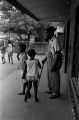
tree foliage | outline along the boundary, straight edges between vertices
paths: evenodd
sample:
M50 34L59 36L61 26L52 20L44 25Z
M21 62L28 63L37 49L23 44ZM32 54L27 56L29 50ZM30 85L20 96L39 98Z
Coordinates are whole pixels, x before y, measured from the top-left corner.
M32 33L33 35L38 37L38 41L44 41L45 37L44 33L45 31L45 25L41 23L39 23L33 19L29 16L23 13L22 12L22 11L16 9L18 8L16 8L10 4L5 0L3 0L3 3L1 8L0 8L3 13L3 16L1 17L0 26L1 30L6 33L10 33L8 34L12 33L17 34L19 38L19 40L23 40L23 36L22 38L23 35L27 37L27 35L29 39L31 37L29 37Z

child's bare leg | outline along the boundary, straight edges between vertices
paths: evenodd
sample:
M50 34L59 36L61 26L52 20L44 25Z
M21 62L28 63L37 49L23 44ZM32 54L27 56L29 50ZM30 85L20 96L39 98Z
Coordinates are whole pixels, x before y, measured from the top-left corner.
M31 96L30 89L28 92L28 98L32 97ZM27 85L26 85L28 89L28 84L30 83L26 82Z
M37 93L37 88L38 90L37 84L37 80L33 82L34 88L35 100L35 102L38 102L39 98L38 100Z
M23 83L23 90L20 94L19 92L18 95L25 95L25 91L27 84L25 83Z
M10 64L10 55L8 53L8 59Z
M13 65L13 59L11 54L11 59Z
M3 63L3 58L4 58L2 55L2 61Z
M28 93L29 93L32 86L32 81L29 81L28 83L28 87L26 93L25 91L25 96L24 101L26 101L27 103Z
M4 58L4 64L6 62L5 59L5 54L4 56L3 60Z
M5 58L6 57L2 56L2 61L3 65L5 62Z

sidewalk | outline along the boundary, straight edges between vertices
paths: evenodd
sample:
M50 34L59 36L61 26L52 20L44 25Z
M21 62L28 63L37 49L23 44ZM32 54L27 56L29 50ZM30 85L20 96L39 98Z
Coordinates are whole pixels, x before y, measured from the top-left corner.
M38 92L38 96L40 100L39 104L34 102L34 98L33 89L31 90L32 96L32 98L27 101L29 102L25 103L24 100L24 96L19 96L16 94L22 90L22 83L20 78L20 74L18 69L14 71L5 78L4 80L0 81L0 120L73 120L73 117L71 107L67 94L67 88L65 78L66 77L63 73L62 67L61 71L62 75L61 84L61 97L53 100L49 99L49 95L45 93L45 92L47 88L47 84L46 69L46 64L45 64L43 72L40 83Z

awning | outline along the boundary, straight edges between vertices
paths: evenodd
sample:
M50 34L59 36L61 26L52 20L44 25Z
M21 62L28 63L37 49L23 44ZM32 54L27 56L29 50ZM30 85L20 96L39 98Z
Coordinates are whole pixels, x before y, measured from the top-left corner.
M23 11L23 12L27 14L33 18L38 21L45 22L62 22L62 24L65 20L66 8L67 4L67 0L6 0L9 2L19 9Z

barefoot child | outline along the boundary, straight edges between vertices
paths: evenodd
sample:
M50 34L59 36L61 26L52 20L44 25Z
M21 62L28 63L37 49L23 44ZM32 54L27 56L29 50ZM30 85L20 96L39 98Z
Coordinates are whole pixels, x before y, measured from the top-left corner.
M37 91L38 85L38 81L39 67L41 70L41 66L40 63L38 59L35 59L35 54L36 54L34 49L30 49L28 52L28 60L26 60L26 64L24 72L22 78L27 80L28 82L28 87L25 93L25 96L24 101L27 102L27 97L29 96L27 96L29 92L32 87L32 83L33 83L35 98L35 102L38 102Z

